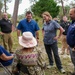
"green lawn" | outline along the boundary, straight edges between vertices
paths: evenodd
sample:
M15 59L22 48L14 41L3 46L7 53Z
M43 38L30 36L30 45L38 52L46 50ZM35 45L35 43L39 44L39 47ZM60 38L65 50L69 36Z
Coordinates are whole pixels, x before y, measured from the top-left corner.
M73 67L71 61L69 57L63 58L64 57L60 55L60 57L62 64L66 71L66 74L61 74L56 67L56 64L55 67L51 68L52 69L47 69L45 70L46 74L47 75L71 75L67 73L71 72L69 71L73 71ZM12 32L13 46L13 50L15 53L15 50L19 49L21 47L18 43L17 35L16 31L14 32ZM40 29L39 34L40 35L39 46L41 48L43 48L42 51L44 49L43 45L43 43L42 39L43 41L42 32ZM58 45L60 48L61 46L61 40L59 38ZM0 41L1 41L1 40L0 39ZM47 60L47 59L46 58L46 60ZM0 70L1 70L1 69L0 68Z

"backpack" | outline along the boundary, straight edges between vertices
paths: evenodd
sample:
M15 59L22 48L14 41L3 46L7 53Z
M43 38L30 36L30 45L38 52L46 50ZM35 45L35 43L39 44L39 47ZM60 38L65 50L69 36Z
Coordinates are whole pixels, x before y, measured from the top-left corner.
M69 26L67 34L67 42L69 46L73 48L75 45L75 22Z

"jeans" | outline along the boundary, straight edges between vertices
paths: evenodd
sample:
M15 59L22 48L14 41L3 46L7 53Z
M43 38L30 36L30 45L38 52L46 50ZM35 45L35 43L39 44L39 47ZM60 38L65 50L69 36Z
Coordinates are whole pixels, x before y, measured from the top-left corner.
M70 50L71 60L74 66L74 72L75 70L75 50L73 51L71 47Z
M53 65L53 59L52 52L53 52L56 65L59 70L63 67L62 66L58 52L58 49L57 42L54 43L49 45L45 44L44 44L46 51L48 55L50 65Z

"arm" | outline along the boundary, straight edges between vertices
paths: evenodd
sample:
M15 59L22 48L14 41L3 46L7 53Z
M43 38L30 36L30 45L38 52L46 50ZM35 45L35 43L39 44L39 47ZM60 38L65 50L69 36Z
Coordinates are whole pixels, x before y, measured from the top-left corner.
M0 32L0 35L4 35L4 33L2 32Z
M36 39L39 39L39 31L36 31Z
M12 73L14 74L18 72L17 64L19 63L19 60L15 52L14 59L12 65ZM16 52L18 53L17 50Z
M39 41L39 31L36 31L36 38L38 44Z
M37 47L36 49L38 53L39 57L38 55L38 62L37 62L42 69L45 69L46 67L46 54L43 50L43 53L40 48Z
M12 25L12 31L16 31L14 30L16 29L14 25Z
M60 37L65 30L61 27L59 29L60 31L58 37L59 39Z
M14 57L12 56L7 56L3 53L0 57L1 59L5 61L10 60Z
M44 33L45 33L43 28L42 30L42 34L44 38Z
M54 37L55 40L59 40L57 39L60 38L62 34L65 30L60 26L59 30L61 31L59 32L58 36Z
M22 31L18 30L17 31L17 37L19 37L20 36L20 32Z

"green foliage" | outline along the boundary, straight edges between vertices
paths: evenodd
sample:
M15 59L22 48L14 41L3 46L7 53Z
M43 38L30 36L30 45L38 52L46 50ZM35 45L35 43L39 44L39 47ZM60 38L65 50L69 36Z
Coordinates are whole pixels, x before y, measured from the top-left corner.
M3 4L1 0L0 1L0 12L3 6Z
M49 13L53 16L51 17L56 17L58 15L59 11L59 6L57 6L57 3L53 0L40 0L37 2L33 5L32 5L31 9L34 13L34 15L39 16L41 16L42 13L46 11L51 12Z

